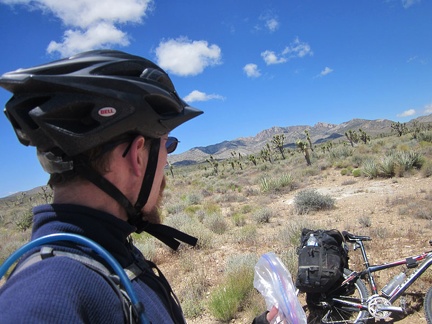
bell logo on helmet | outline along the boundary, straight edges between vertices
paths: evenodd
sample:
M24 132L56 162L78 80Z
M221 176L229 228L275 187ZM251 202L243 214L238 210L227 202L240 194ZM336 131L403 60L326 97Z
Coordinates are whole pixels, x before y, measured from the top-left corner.
M105 107L100 109L99 108L98 114L103 117L108 117L112 116L116 114L116 109L111 107Z

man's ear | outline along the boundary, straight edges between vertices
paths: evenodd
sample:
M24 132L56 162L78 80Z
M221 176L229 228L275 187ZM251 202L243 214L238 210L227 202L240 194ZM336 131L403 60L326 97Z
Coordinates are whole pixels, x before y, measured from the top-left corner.
M130 151L128 155L130 159L131 167L131 168L133 172L136 176L141 176L145 171L145 166L147 162L145 158L146 155L144 154L145 138L142 136L137 136L133 141L131 145Z

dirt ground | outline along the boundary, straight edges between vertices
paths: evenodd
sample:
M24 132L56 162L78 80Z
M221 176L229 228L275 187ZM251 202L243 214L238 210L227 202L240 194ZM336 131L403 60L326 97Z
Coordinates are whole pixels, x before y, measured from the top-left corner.
M222 235L211 250L191 250L193 260L185 259L181 254L172 254L164 249L156 262L171 283L175 292L178 293L185 289L188 281L183 275L179 275L179 269L185 269L185 262L195 262L188 275L198 278L204 273L209 287L206 298L210 296L210 289L215 287L222 277L228 256L238 253L254 252L258 255L268 252L281 253L281 243L277 243L272 238L285 227L300 219L315 228L335 228L361 235L370 235L374 240L367 246L371 264L390 262L423 252L431 249L428 243L432 238L432 223L429 219L416 217L421 205L426 201L431 201L428 206L432 206L432 178L424 178L419 175L389 179L378 179L356 178L341 175L339 170L327 170L323 174L311 178L298 189L285 194L275 194L261 202L273 210L273 215L269 223L259 226L256 243L248 245L240 244L231 238ZM299 216L292 213L294 196L303 188L315 188L322 194L330 195L336 202L334 209ZM406 324L426 323L422 297L432 283L432 275L428 274L429 280L416 285L408 290L413 296L409 300L413 309L410 314L401 319L389 320L385 323ZM218 324L209 314L204 313L199 318L187 319L189 324ZM350 267L355 270L362 267L359 251L350 251ZM238 324L250 323L247 315L241 314L230 322ZM378 283L383 282L393 276L395 272L377 275ZM248 200L260 200L262 197L252 196ZM432 208L425 211L432 215Z
M336 208L307 215L299 216L293 215L292 208L294 198L298 190L281 195L274 195L267 204L273 209L274 215L268 224L259 228L260 239L255 246L240 246L234 243L221 241L211 252L204 253L198 257L203 264L207 265L206 272L210 285L216 283L224 267L224 261L230 254L251 251L259 254L273 251L280 252L280 247L265 239L291 222L297 217L303 217L306 222L317 228L336 228L340 230L346 230L359 235L370 235L373 239L368 248L371 265L393 261L421 253L430 249L428 241L432 239L432 228L431 220L415 217L414 212L418 214L418 207L423 201L432 200L432 178L424 178L419 175L407 177L388 179L378 179L356 178L341 175L339 170L333 170L311 179L308 183L302 184L303 188L316 188L320 193L329 195L336 200ZM428 282L412 286L414 296L412 313L402 319L386 320L387 323L407 324L412 323L426 323L424 315L422 295L428 290ZM174 290L182 286L181 279L177 278L176 273L178 264L170 262L159 265L174 286ZM350 251L350 267L354 269L361 269L360 251ZM203 314L200 318L189 319L187 323L194 324L202 323L207 324L219 323L207 314ZM397 268L396 272L387 273L381 272L377 276L378 282L387 280L401 269ZM234 318L230 323L248 323L245 318Z

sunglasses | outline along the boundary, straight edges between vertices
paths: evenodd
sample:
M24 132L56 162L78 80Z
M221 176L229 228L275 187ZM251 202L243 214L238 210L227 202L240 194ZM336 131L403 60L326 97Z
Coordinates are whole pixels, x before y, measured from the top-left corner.
M165 146L167 151L167 154L169 154L175 151L178 145L179 141L177 138L173 137L168 137L166 140ZM122 155L123 158L127 155L131 147L132 143L132 140L126 148Z
M165 144L166 148L168 154L173 153L176 149L179 142L179 140L177 138L173 137L168 137Z

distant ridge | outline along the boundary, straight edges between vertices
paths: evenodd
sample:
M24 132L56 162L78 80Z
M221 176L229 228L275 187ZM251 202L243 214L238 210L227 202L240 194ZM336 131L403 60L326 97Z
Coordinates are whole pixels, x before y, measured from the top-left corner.
M174 165L188 165L203 162L211 155L216 159L225 159L231 157L232 150L245 155L258 153L275 135L285 134L285 143L287 147L295 147L295 142L299 139L305 139L305 130L308 130L311 139L314 144L322 143L327 141L345 137L345 132L350 130L357 131L360 129L364 130L367 134L373 137L382 134L387 134L391 133L391 124L396 122L385 119L369 120L356 118L340 124L333 124L322 122L318 122L313 126L305 125L291 126L285 127L275 126L264 130L252 137L245 137L232 140L227 140L220 143L202 147L196 147L180 154L169 155L169 162ZM421 116L406 123L410 124L414 122L424 123L428 123L432 122L432 114L425 116Z
M282 127L275 126L260 132L256 135L251 137L244 137L232 140L227 140L220 143L202 147L196 147L180 154L176 154L170 155L168 159L171 164L176 165L190 165L203 162L211 155L216 159L225 159L231 157L231 152L234 151L243 155L253 154L257 153L272 139L274 135L285 134L285 146L294 148L296 139L305 139L305 135L304 131L308 130L311 139L314 144L319 144L327 141L345 137L345 132L351 130L356 131L360 128L373 137L382 134L387 134L391 133L391 125L394 121L383 119L372 120L360 119L354 119L337 125L323 122L318 122L313 126L305 125ZM0 200L14 200L23 193L27 195L33 195L42 192L42 185L33 189L22 192L18 192L8 196L0 198ZM415 122L422 123L432 123L432 114L419 117L405 123L409 125Z

